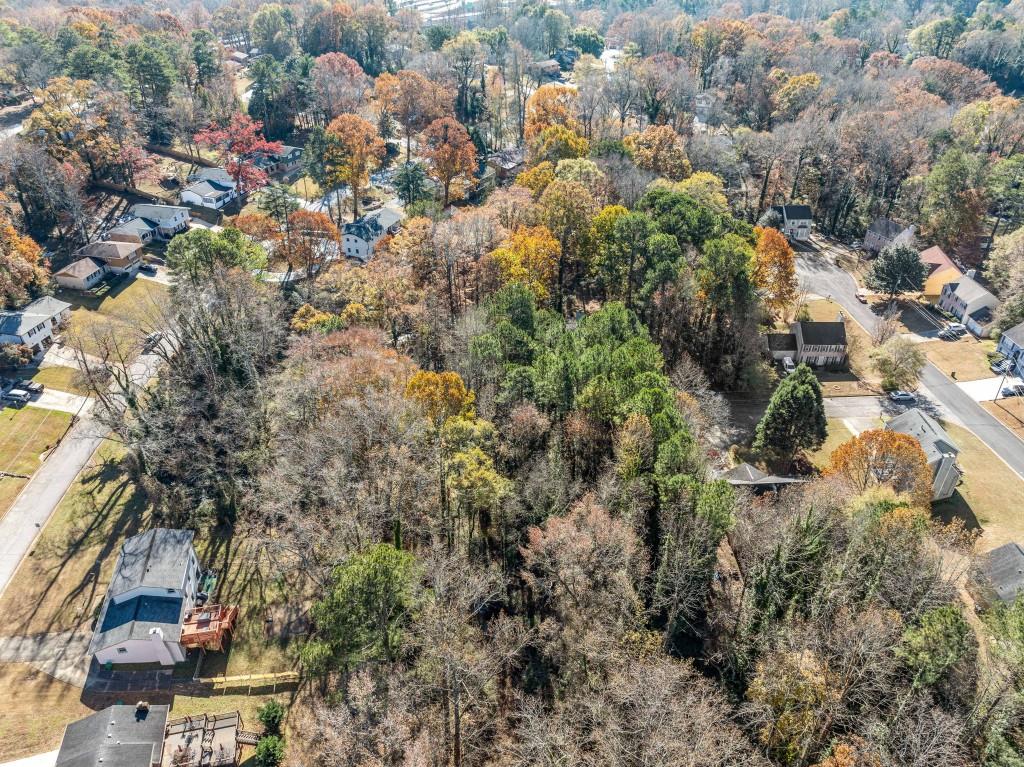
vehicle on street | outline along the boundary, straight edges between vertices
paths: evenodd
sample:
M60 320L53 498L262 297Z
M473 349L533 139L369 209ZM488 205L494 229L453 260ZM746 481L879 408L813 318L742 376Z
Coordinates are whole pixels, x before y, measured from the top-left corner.
M795 366L794 362L792 358L787 356L783 358L782 364L785 374L788 375L795 370Z
M900 390L895 390L888 393L889 398L895 402L916 402L916 396L912 393Z
M868 296L866 291L862 289L858 289L856 293L856 298L860 303L864 304L868 304Z
M4 396L5 399L11 402L24 404L31 401L32 397L26 390L14 388L7 392Z
M1024 396L1024 384L1018 384L1002 388L1001 394L1003 397Z
M950 323L947 327L947 329L962 336L966 334L967 330L966 326L960 323Z

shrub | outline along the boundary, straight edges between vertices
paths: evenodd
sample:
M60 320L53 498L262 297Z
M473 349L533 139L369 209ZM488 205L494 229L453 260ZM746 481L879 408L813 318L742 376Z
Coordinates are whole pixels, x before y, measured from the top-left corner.
M31 362L33 355L31 349L25 345L11 344L0 344L0 368L11 368L23 366Z
M284 706L276 700L270 699L258 710L258 718L264 728L266 734L271 735L279 735L285 712Z
M269 735L260 739L255 750L254 760L257 767L278 767L283 760L284 754L284 741L279 735Z

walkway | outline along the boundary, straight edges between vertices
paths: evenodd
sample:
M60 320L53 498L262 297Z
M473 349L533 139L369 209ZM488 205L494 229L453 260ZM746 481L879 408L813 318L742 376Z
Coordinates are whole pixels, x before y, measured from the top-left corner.
M87 631L69 631L63 632L10 637L0 637L0 662L9 663L26 663L51 676L76 687L84 687L89 667L88 649L92 634Z

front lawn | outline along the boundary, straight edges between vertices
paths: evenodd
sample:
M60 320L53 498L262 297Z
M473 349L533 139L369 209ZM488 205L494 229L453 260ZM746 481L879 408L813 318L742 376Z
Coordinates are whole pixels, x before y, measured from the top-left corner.
M81 690L22 663L0 664L0 689L6 691L3 704L0 708L0 754L4 760L15 760L35 754L55 750L59 748L66 724L91 715L93 711L81 701Z
M1011 397L978 403L1018 437L1024 440L1024 397Z
M85 384L79 372L76 368L63 365L51 365L43 368L31 368L19 370L17 375L21 378L28 378L35 382L43 384L46 388L87 396L91 393Z
M151 280L121 278L113 282L105 283L100 290L93 292L65 290L58 291L57 297L73 305L69 336L79 339L87 352L95 354L100 352L100 338L111 330L122 342L140 344L147 333L161 325L160 319L168 294L167 286Z
M29 406L19 408L5 407L0 411L0 471L31 477L40 466L42 454L53 447L69 426L73 416L68 413ZM0 515L5 514L29 480L18 477L4 476L0 478Z
M821 470L828 467L832 453L841 445L854 437L853 433L845 424L842 419L834 418L828 418L827 422L828 436L822 446L815 451L808 453L807 457L814 466Z
M308 176L302 176L289 186L290 190L296 195L309 201L317 201L321 199L323 194L317 183Z
M971 381L991 378L996 375L991 371L987 354L995 350L995 342L988 340L980 341L969 335L955 341L934 340L921 344L921 348L926 354L929 360L946 375L959 381Z

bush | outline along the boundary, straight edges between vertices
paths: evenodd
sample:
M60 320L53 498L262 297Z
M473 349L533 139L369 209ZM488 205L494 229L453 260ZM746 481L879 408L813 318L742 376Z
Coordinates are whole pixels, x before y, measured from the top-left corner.
M284 754L284 741L279 735L269 735L260 739L255 750L254 760L257 767L278 767L283 760Z
M258 718L264 728L266 735L280 735L281 731L281 727L285 712L284 706L276 700L272 699L266 702L258 711Z
M27 365L31 362L33 355L32 351L28 346L15 344L0 344L0 368L13 368Z

